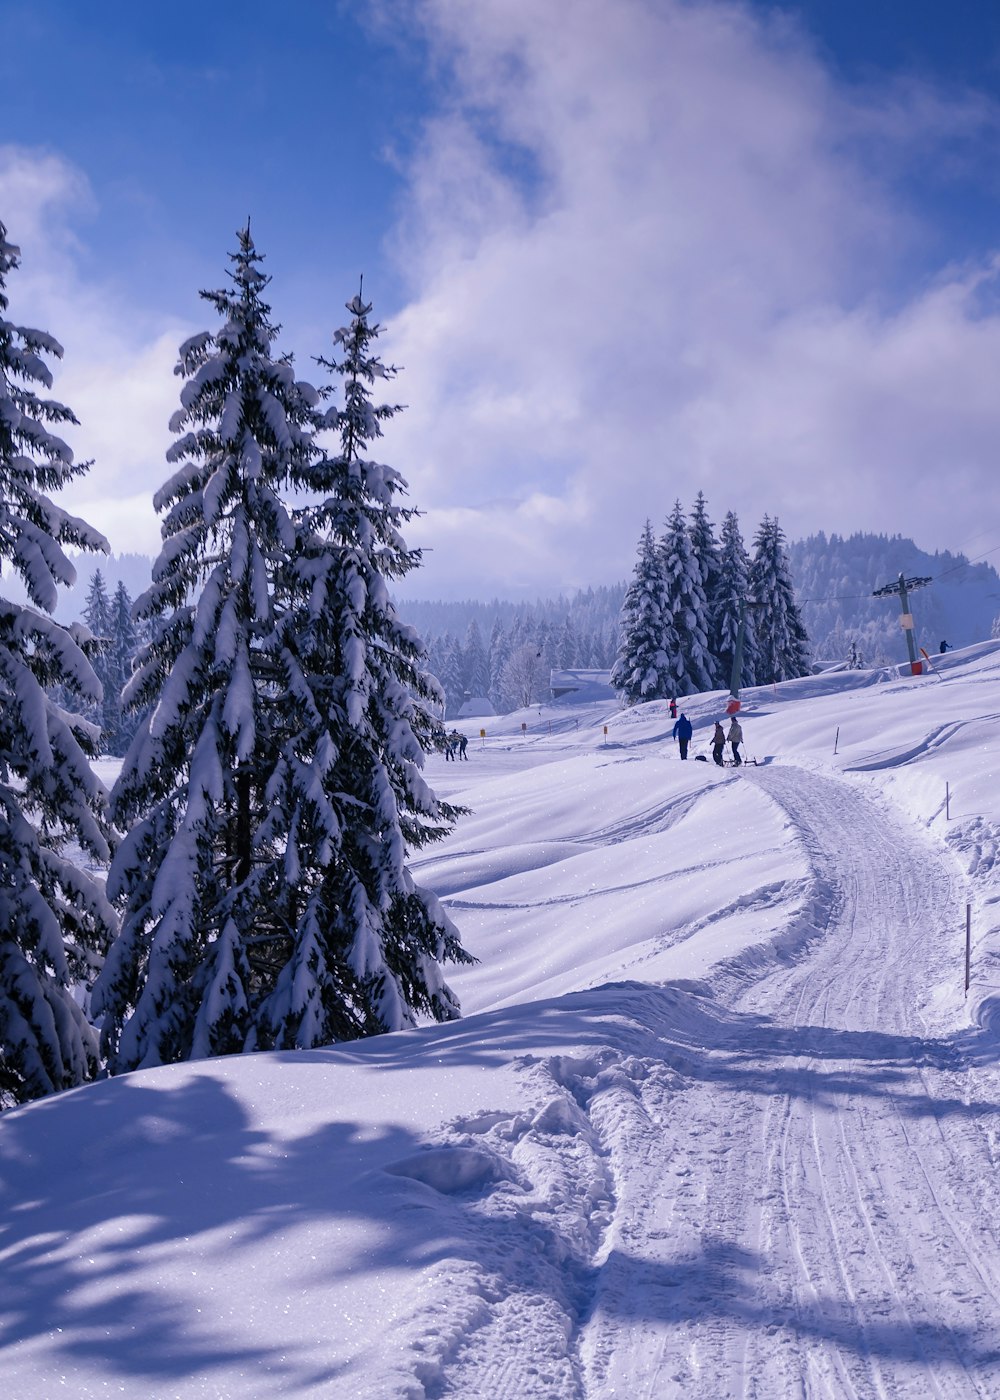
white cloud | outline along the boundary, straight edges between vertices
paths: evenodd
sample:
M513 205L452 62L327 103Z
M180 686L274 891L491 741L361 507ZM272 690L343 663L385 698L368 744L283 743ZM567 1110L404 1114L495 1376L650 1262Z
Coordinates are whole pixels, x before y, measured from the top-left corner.
M372 0L423 27L441 76L441 101L419 141L392 246L409 289L409 305L387 319L386 357L404 368L393 395L410 407L388 427L383 456L407 475L420 516L406 533L428 556L409 587L426 595L548 592L626 576L645 516L662 520L677 496L688 506L703 488L716 520L733 507L750 535L763 512L777 513L788 534L866 528L912 533L923 546L960 548L996 510L1000 403L994 389L1000 325L997 268L964 260L919 284L901 272L934 243L925 217L898 193L923 169L958 169L997 128L997 109L986 98L903 82L845 89L786 15L726 0ZM166 475L167 420L176 404L175 347L196 326L166 323L123 297L110 275L93 280L94 256L76 236L96 206L85 176L54 153L0 147L0 212L24 257L9 286L13 319L43 326L66 345L54 391L82 420L71 439L78 456L96 462L65 503L106 533L115 549L156 551L159 533L150 498Z
M626 576L645 516L663 517L677 495L688 505L702 487L717 518L734 507L749 535L764 512L777 513L789 534L862 528L913 533L925 546L959 547L998 502L995 467L1000 411L995 385L1000 319L987 305L996 269L961 267L900 294L900 265L921 249L925 230L896 193L895 176L916 158L954 157L955 143L996 124L996 111L983 99L901 84L880 92L842 89L793 26L737 4L654 0L578 0L571 8L522 0L427 0L414 8L454 74L450 101L426 130L399 236L400 254L414 279L412 303L389 324L389 356L406 369L396 387L410 409L390 427L386 456L406 472L423 517L414 538L433 549L414 587L425 593L539 591Z
M111 284L89 281L82 273L83 249L72 230L92 212L95 201L84 173L54 153L0 145L0 212L11 240L21 248L21 266L8 277L9 316L15 323L43 327L63 345L64 358L50 363L54 378L52 397L70 406L80 423L64 432L78 461L93 459L93 467L60 496L59 502L106 534L114 552L159 552L159 527L152 505L152 493L168 473L163 457L170 439L166 423L178 400L173 372L177 346L191 329L180 323L154 324L139 307L125 304Z

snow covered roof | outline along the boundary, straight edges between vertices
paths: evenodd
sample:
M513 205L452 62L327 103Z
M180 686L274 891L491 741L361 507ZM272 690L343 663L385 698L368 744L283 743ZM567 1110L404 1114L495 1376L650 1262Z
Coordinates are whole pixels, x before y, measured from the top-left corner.
M586 690L590 698L601 698L605 693L609 697L614 693L610 684L610 669L588 669L573 668L550 671L550 689L554 699L576 692Z
M458 718L472 718L486 716L492 716L496 714L495 708L488 697L477 695L467 697L458 712Z

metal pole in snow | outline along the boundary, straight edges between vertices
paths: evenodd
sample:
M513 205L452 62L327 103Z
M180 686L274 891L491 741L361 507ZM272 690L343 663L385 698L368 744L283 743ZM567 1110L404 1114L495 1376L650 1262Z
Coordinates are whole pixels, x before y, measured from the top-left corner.
M836 732L835 740L834 755L838 754L837 753L839 740L839 727L838 725Z
M928 584L934 581L929 577L913 577L907 580L900 572L897 583L884 586L874 591L872 596L877 597L889 596L894 594L900 598L901 608L901 625L906 635L909 658L912 675L919 675L922 671L922 666L917 657L913 633L914 624L912 615L909 611L908 589L914 589Z
M971 904L967 902L966 909L966 944L965 967L965 995L967 996L969 990L970 984L971 952Z

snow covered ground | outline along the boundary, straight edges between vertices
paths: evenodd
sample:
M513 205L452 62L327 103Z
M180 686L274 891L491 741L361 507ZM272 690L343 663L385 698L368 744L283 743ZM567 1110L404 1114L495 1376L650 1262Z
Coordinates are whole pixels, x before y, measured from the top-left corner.
M466 1019L321 1052L250 1056L138 1073L38 1102L0 1117L0 1394L12 1400L82 1397L568 1397L1000 1396L1000 862L1000 643L948 654L929 677L844 671L745 694L744 733L757 765L738 770L678 759L665 706L566 705L468 724L469 762L429 761L432 783L474 810L416 869L442 895L480 964L455 976ZM690 703L698 754L725 698ZM972 987L964 996L965 903L972 906Z

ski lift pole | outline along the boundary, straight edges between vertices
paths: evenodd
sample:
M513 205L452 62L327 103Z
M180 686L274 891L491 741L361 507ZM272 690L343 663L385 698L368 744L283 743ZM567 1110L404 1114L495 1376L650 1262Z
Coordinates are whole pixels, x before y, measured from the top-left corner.
M897 583L878 588L873 592L872 597L886 597L895 594L899 596L901 605L901 626L906 635L909 658L912 675L920 675L923 667L917 656L913 633L914 629L913 617L909 609L908 591L930 584L934 579L924 576L916 576L908 579L900 572Z

